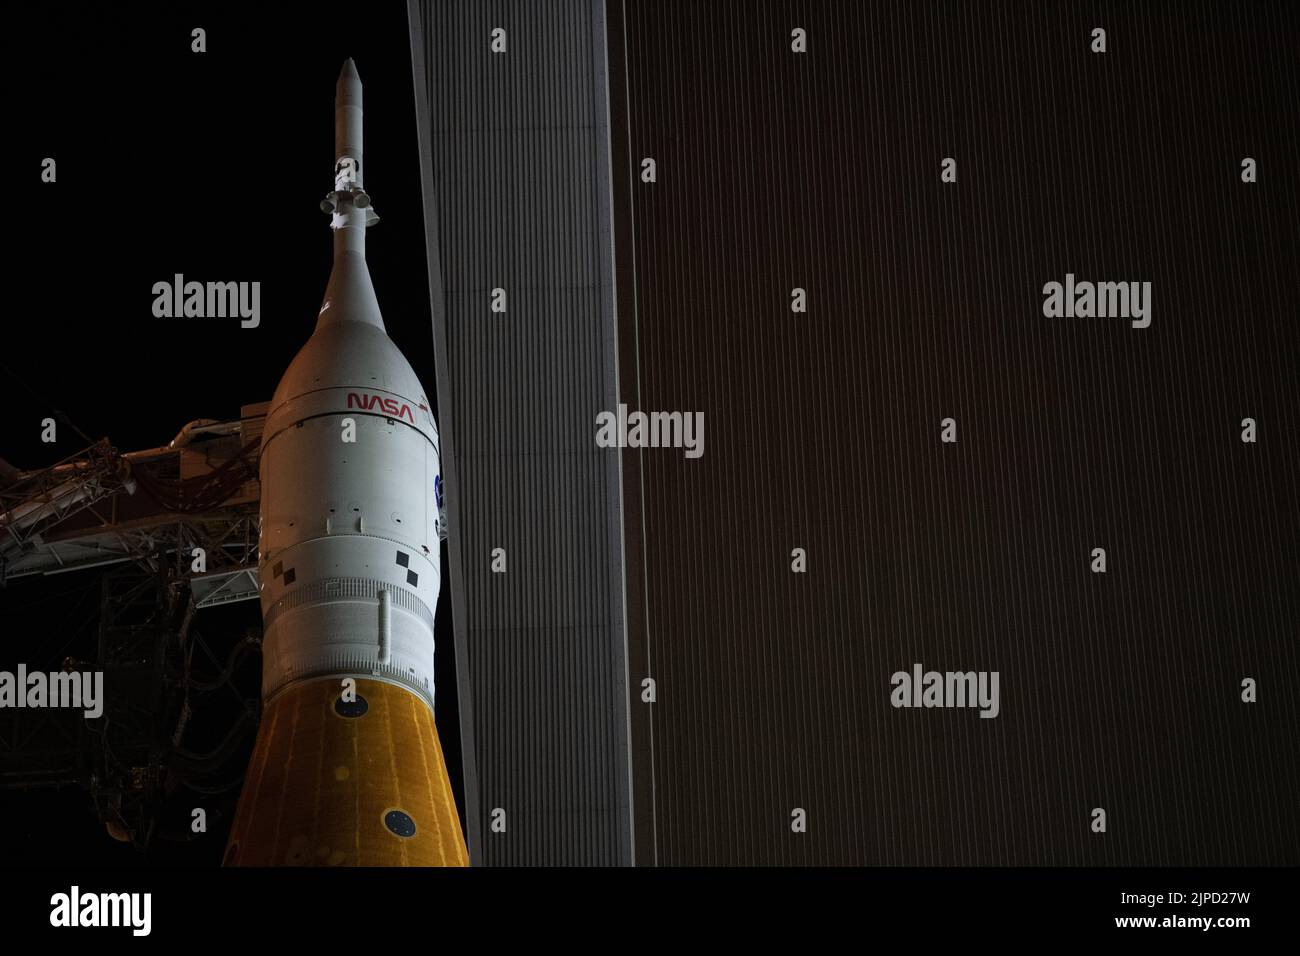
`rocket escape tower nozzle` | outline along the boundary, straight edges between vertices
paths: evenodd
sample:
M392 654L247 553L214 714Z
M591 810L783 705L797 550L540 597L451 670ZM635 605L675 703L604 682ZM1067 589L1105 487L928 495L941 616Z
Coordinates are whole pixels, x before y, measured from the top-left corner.
M363 96L361 80L353 60L349 58L344 64L336 84L334 189L321 202L322 210L331 214L331 227L334 231L334 263L316 328L341 320L361 321L385 328L365 258L365 229L379 221L364 190L363 167Z
M340 202L346 198L356 209L365 209L364 225L376 223L379 217L370 206L370 197L365 193L362 166L363 93L359 74L353 61L350 57L344 64L336 85L335 136L336 153L334 174L335 178L334 190L326 196L321 205L323 212L332 213L339 211ZM336 219L333 228L341 228Z

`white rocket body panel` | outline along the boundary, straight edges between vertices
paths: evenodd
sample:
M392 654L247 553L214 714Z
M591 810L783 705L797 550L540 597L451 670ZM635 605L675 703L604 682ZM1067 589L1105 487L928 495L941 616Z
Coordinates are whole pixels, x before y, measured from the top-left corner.
M312 392L277 412L277 432L267 432L262 454L261 568L264 639L263 691L266 699L292 680L325 675L365 675L406 684L433 703L433 625L440 584L437 490L438 451L426 433L401 419L375 411L358 411L357 398L374 397L377 392L358 387ZM381 661L379 592L389 592L391 628L388 661ZM350 420L355 442L343 442L345 422ZM417 396L391 398L414 409Z

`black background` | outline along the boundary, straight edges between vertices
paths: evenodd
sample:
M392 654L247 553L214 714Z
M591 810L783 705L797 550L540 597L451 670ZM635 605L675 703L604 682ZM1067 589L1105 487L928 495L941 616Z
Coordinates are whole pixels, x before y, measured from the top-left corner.
M681 702L693 680L696 709L659 709L656 832L665 862L1252 863L1296 861L1296 676L1297 174L1295 23L1282 6L1073 9L1057 15L935 4L901 17L825 4L741 8L632 5L622 159L652 155L687 188L637 196L640 407L707 410L709 449L700 467L672 455L645 459L652 534L642 545L658 638L655 677ZM24 469L50 463L85 444L67 427L54 448L39 443L40 421L57 406L85 433L127 450L163 444L192 418L234 418L241 404L265 400L312 327L329 270L329 232L316 204L331 185L333 85L343 58L355 56L366 88L366 184L384 221L368 237L369 262L390 334L435 395L405 8L392 5L105 7L11 14L9 71L18 135L11 145L10 305L2 334L6 410L1 455ZM33 863L217 862L225 832L146 860L107 839L79 790L2 795L6 861ZM94 572L14 585L0 597L1 663L47 664L90 645ZM1004 673L1003 716L888 712L887 676L917 660L938 668L986 666ZM1072 271L1081 279L1153 279L1153 328L1133 331L1122 320L1041 321L1041 285ZM151 285L178 272L195 279L262 281L262 324L153 318ZM819 826L803 844L771 840L772 821L811 799ZM1086 831L1087 808L1110 801L1114 820L1143 821L1098 843ZM440 626L439 725L454 711L449 632ZM792 61L785 27L806 17L816 58ZM811 287L813 310L802 332L789 326L788 289ZM936 718L876 740L859 729L876 719ZM787 554L798 543L830 574L791 577ZM1236 698L1240 675L1261 677L1262 701L1251 710ZM1087 553L1107 544L1113 570L1103 580L1086 574ZM1112 52L1090 56L1086 33L1104 16ZM938 420L951 413L961 422L958 448L938 444ZM959 158L959 186L939 185L938 159ZM1243 416L1261 421L1261 445L1240 445ZM1239 182L1243 155L1260 160L1260 183ZM44 156L59 160L57 185L38 182ZM208 53L190 53L192 27L207 29ZM620 204L620 268L632 226ZM742 161L775 149L761 177ZM455 781L458 735L442 733Z

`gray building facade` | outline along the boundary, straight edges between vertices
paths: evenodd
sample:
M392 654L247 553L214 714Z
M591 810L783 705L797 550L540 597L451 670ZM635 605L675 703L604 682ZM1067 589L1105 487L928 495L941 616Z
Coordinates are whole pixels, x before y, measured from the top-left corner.
M446 581L452 604L464 763L466 832L474 865L613 865L633 862L619 454L595 445L596 415L617 405L618 377L604 4L585 0L541 4L411 1L408 6L428 245L449 551Z

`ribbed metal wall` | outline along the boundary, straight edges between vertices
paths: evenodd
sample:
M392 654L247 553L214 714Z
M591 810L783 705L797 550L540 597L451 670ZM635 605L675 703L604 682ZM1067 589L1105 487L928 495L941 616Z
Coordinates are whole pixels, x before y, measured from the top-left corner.
M656 678L658 703L633 705L638 860L670 864L1293 864L1300 863L1297 657L1300 398L1297 18L1295 4L1029 4L930 2L611 0L609 14L624 396L635 408L705 412L707 446L697 461L669 448L627 453L624 472L631 682ZM890 675L919 662L928 669L1000 671L1001 715L982 720L973 709L892 709ZM1070 272L1085 280L1152 280L1152 326L1134 330L1125 319L1045 319L1041 288ZM956 418L958 443L940 443L941 419ZM1242 157L1258 160L1259 182L1241 182ZM1242 418L1258 420L1259 442L1240 441ZM1108 52L1089 52L1093 28L1107 29ZM1258 703L1241 702L1242 678L1258 680ZM808 312L791 313L792 288L807 289ZM1094 547L1107 548L1107 573L1089 571ZM657 183L639 180L642 158L657 159ZM958 181L941 182L942 158L957 159ZM807 549L807 573L791 572L793 548ZM807 53L791 51L793 28L807 30ZM1095 807L1108 811L1107 832L1090 830ZM807 811L807 832L791 831L793 809Z
M408 4L425 188L437 360L439 411L449 515L450 587L460 674L469 842L475 864L610 864L631 862L618 458L594 445L596 414L614 406L616 373L603 5L587 0L542 3L453 0ZM492 289L505 289L506 312L490 311ZM492 551L505 549L506 573L491 572ZM505 833L494 832L490 822L497 807L505 811ZM489 49L496 28L505 30L505 53Z

